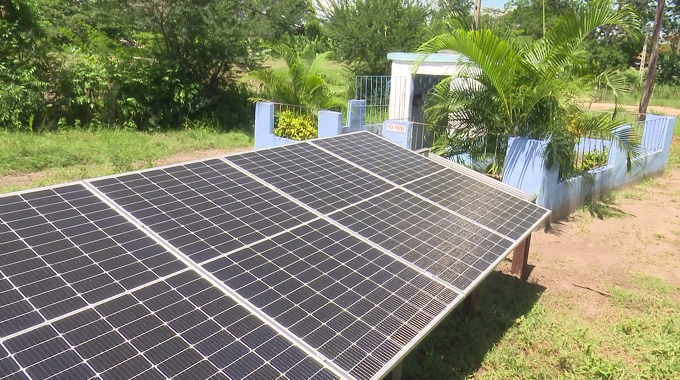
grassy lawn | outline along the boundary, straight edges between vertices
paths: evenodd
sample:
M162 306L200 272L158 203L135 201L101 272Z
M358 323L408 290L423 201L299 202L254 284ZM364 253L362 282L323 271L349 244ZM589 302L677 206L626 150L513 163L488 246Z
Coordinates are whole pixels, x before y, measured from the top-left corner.
M206 130L186 130L161 133L145 133L113 129L91 130L68 129L60 132L37 133L0 132L0 192L5 192L89 178L148 167L152 167L162 163L167 163L168 157L175 155L178 161L194 158L189 152L200 150L217 150L230 151L252 147L252 137L242 132L231 132L225 133Z

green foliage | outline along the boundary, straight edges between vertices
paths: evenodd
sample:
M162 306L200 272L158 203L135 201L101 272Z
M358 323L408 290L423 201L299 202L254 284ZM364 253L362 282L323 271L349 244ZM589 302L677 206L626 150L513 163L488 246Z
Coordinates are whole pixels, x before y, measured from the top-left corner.
M307 43L300 49L284 43L270 46L272 50L285 61L287 67L286 71L275 70L271 68L256 70L245 76L243 80L255 80L261 83L260 95L254 100L265 100L294 105L300 105L313 108L334 109L341 109L346 103L333 86L335 82L334 78L326 73L326 63L330 52L317 54L317 46L313 43Z
M586 152L583 156L578 169L583 171L587 171L595 169L606 166L608 162L609 154L609 149L605 148L601 150L595 149L589 152Z
M584 40L595 30L607 25L614 25L626 32L636 33L637 20L629 8L615 9L609 0L596 0L576 9L565 12L560 20L547 32L546 36L525 47L490 30L473 31L466 28L463 21L460 28L439 34L421 45L419 51L428 55L445 49L459 52L465 57L460 63L463 68L456 80L450 78L441 82L426 98L426 117L439 130L437 134L449 134L452 129L456 135L480 136L491 135L507 136L514 135L536 139L549 139L545 153L548 168L565 168L573 165L574 145L578 138L595 134L604 138L612 137L635 158L640 149L632 135L613 135L613 129L619 125L618 120L603 116L587 118L580 106L581 99L588 96L587 89L594 86L609 87L617 94L622 90L624 79L620 74L609 71L596 75L583 75L580 57L585 50ZM499 168L504 160L504 151L495 157Z
M275 115L275 122L274 135L300 141L318 137L318 123L314 116L310 114L297 114L290 110L283 110Z
M248 124L252 119L251 95L245 86L237 84L232 73L236 67L248 69L259 64L259 50L255 45L259 31L271 30L258 20L258 29L241 15L242 5L229 0L171 1L159 7L156 0L83 2L47 0L12 1L0 6L0 34L11 43L0 46L0 128L22 129L80 125L88 127L110 126L144 130L179 128L198 120L230 127ZM304 15L309 13L308 1L301 1Z
M321 6L326 18L322 25L326 34L335 41L334 53L337 59L348 65L352 72L356 75L376 75L389 73L387 53L397 51L410 51L418 46L420 35L427 24L427 20L430 10L423 2L411 0L330 0L327 5Z

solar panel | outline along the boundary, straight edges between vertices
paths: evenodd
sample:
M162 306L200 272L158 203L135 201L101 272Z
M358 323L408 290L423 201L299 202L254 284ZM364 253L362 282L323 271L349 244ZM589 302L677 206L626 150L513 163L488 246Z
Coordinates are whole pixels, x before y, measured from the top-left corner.
M518 240L522 235L535 226L544 218L548 210L470 176L466 176L370 133L355 133L328 139L315 140L312 144L318 146L392 182L458 214L490 228L511 240ZM414 168L403 173L402 167Z
M439 316L460 295L323 220L318 220L208 263L202 266L280 324L347 372L359 379L368 379L374 376L427 326Z
M184 268L185 266L124 218L80 185L73 185L0 198L0 289L3 295L0 308L0 337L8 335L137 287Z
M203 162L182 165L93 181L92 185L193 260L198 263L208 260L302 224L314 218L313 214L219 160L208 160Z
M0 375L22 378L25 373L32 379L62 378L67 379L88 379L97 376L103 379L130 379L134 378L155 379L259 379L283 377L301 379L333 379L337 378L322 366L194 272L188 270L162 281L156 282L131 293L118 296L105 302L2 341L2 345L11 353L13 360L1 359Z
M517 197L509 195L476 180L451 170L438 173L435 177L427 177L406 185L404 187L449 209L488 227L497 232L514 240L518 239L545 215L545 210L539 206Z
M328 213L360 201L378 193L390 190L392 186L372 175L323 151L308 144L302 143L227 157L227 159L279 189L322 213Z
M380 379L432 329L549 213L501 187L430 160L365 132L214 159L140 171L69 185L0 197L0 378L207 379L310 379Z
M498 235L489 230L469 222L439 207L396 188L381 197L376 197L330 215L330 217L358 234L433 275L452 285L461 292L467 290L480 275L494 264L512 246L513 242Z
M398 146L372 133L362 132L343 135L326 139L314 140L313 145L320 147L380 176L399 185L405 184L445 169L446 168L420 155Z

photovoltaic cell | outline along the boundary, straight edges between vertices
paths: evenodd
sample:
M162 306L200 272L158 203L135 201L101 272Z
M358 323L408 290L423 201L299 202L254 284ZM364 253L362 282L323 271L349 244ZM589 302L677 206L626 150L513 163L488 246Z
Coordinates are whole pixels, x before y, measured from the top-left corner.
M202 265L228 286L337 365L359 379L368 379L373 376L456 298L458 294L323 220L317 220L271 239Z
M511 241L465 220L439 207L399 189L396 189L382 196L371 199L330 215L330 218L345 226L354 232L449 283L462 291L466 290L478 277L512 246Z
M445 207L492 229L512 239L517 240L527 231L531 230L534 225L545 216L547 211L539 206L514 196L509 195L474 179L451 170L447 170L432 177L424 178L404 186L408 189Z
M0 292L3 296L0 302L0 337L12 334L42 322L79 309L134 288L185 268L183 264L112 209L79 184L0 198Z
M231 161L282 191L324 214L345 207L394 187L370 174L307 143L302 143L226 157L227 160Z
M293 379L335 379L336 377L311 358L193 271L185 271L164 281L157 282L129 294L122 295L109 301L4 341L3 345L13 356L13 362L0 357L0 377L27 374L33 379L89 379L96 375L103 379L269 379L282 377Z
M502 191L476 179L451 170L420 155L409 151L370 133L360 133L313 141L313 143L395 183L480 224L484 225L513 240L517 240L548 213L546 209L518 197ZM441 171L431 176L426 175Z
M327 139L313 140L312 144L325 149L365 169L399 185L402 185L446 168L420 155L398 146L372 133L365 132L343 135Z
M210 160L202 162L94 181L94 186L159 235L196 262L208 260L301 224L314 218L311 213L219 160Z

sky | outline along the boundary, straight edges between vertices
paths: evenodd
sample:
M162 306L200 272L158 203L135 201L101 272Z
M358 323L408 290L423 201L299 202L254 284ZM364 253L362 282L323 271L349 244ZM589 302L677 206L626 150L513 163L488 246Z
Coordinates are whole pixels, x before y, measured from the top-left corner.
M496 8L503 9L505 4L506 0L482 0L482 6L492 8Z

